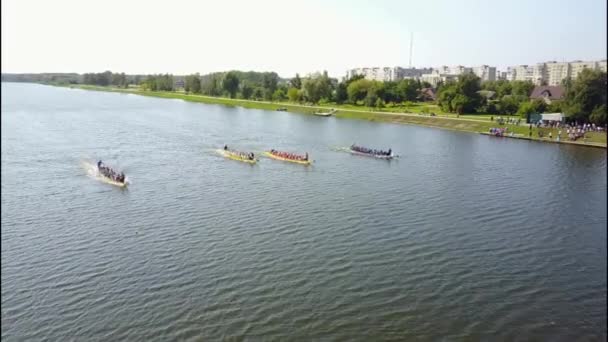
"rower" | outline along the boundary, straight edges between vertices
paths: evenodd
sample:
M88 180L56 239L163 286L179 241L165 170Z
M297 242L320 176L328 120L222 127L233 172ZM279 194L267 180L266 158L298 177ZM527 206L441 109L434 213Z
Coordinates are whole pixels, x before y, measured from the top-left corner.
M224 150L228 150L228 146L226 144L224 147Z
M390 156L392 152L392 149L390 148L389 147L388 154L386 155Z
M305 159L303 160L308 161L308 157L309 158L307 151L305 154Z
M102 162L100 159L97 164L98 168L101 168L102 166Z

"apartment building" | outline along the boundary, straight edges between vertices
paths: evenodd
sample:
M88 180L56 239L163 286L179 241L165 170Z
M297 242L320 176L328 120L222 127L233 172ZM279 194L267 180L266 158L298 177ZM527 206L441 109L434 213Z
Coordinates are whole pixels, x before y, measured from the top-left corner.
M494 81L498 78L497 77L496 67L491 67L487 65L481 65L483 66L479 66L471 68L473 73L479 77L482 81Z
M393 68L387 67L379 68L381 67L373 67L369 68L358 68L347 71L347 77L350 78L357 75L363 75L367 79L379 81L391 81L394 77Z
M575 61L570 63L570 76L572 80L576 79L578 75L582 70L587 69L595 70L598 69L598 62L589 62L579 61Z
M433 69L431 68L423 68L419 69L415 68L407 68L395 67L394 70L395 79L394 80L396 81L404 79L419 79L423 74L427 74L432 73Z
M511 80L524 81L533 81L534 79L534 70L533 66L525 65L520 65L512 68L513 79Z
M446 83L452 81L456 81L459 75L446 73L441 72L446 70L441 68L439 69L435 69L432 73L424 74L419 77L420 81L428 82L432 87L436 87L440 83Z
M570 76L570 63L564 62L560 62L553 61L545 63L546 67L546 78L542 81L546 81L547 85L552 86L560 85L562 81Z
M506 79L512 81L516 80L527 81L531 81L536 85L547 85L552 86L561 85L562 81L567 78L575 79L582 70L587 69L606 71L606 60L600 61L583 61L563 62L551 61L543 63L538 63L532 66L524 65L509 67L507 71Z
M347 71L347 79L357 75L363 75L366 79L380 81L384 82L389 81L398 81L404 79L417 79L424 74L431 73L433 69L431 68L424 68L420 69L414 68L390 67L374 67L370 68L356 68Z
M539 86L543 84L547 78L547 68L545 63L537 63L536 65L532 66L532 81L535 85Z

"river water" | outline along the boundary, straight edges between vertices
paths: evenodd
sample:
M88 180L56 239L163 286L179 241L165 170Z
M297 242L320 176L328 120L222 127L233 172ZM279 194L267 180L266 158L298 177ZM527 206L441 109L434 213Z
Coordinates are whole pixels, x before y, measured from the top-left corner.
M143 341L248 339L259 340L542 340L561 341L606 340L607 271L606 150L538 143L426 128L190 103L181 101L26 84L2 83L1 253L2 339L8 341L37 340L139 340ZM225 145L258 153L269 148L309 153L315 164L309 167L266 159L253 166L219 157L214 150ZM101 159L126 173L132 184L125 190L89 178L81 162ZM375 148L391 148L402 157L390 162L351 155L337 150L354 142Z

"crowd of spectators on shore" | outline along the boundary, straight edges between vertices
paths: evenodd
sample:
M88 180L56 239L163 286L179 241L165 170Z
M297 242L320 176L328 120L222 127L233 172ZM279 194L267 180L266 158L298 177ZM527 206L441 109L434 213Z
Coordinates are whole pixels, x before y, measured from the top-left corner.
M556 140L559 141L563 138L567 138L571 141L575 141L581 138L586 139L585 134L589 132L606 132L606 128L592 123L580 123L574 122L570 123L554 122L539 122L534 125L538 128L538 137L542 139L545 135L544 132L539 128L558 129ZM552 140L553 136L552 132L548 132L548 138ZM530 131L529 135L531 136L532 128L532 124L530 124Z

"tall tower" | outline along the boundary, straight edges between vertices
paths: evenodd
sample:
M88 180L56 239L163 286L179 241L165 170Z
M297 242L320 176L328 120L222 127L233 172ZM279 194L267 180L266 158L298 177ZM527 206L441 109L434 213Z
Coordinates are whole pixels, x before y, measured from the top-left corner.
M411 70L412 66L412 61L413 43L413 32L411 32L410 41L410 48L409 63L409 67Z

